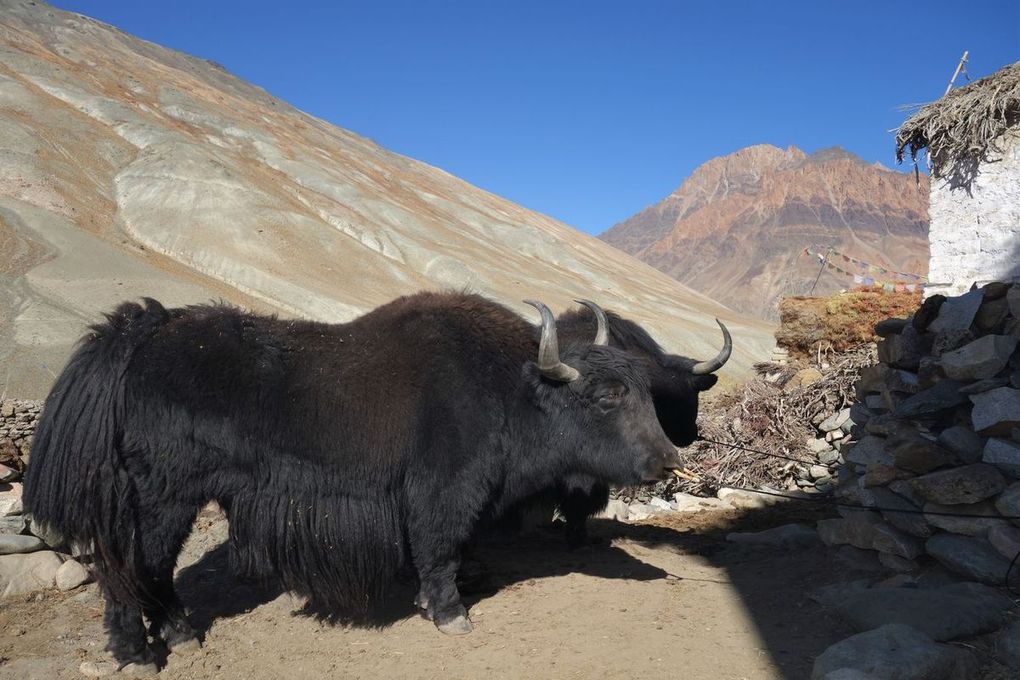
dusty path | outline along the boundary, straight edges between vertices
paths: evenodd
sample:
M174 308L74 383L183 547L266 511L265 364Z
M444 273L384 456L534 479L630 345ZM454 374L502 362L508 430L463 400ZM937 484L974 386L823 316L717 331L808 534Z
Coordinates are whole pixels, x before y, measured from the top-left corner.
M412 597L410 586L400 587L375 628L334 626L300 613L301 602L275 590L238 583L227 574L224 548L225 521L213 517L201 518L183 559L177 582L196 626L207 629L204 649L189 655L172 654L160 677L188 679L269 678L472 678L683 678L687 680L755 680L808 677L814 656L849 631L807 598L815 588L837 580L824 548L795 551L737 546L724 542L725 531L734 527L756 529L777 521L775 517L738 517L735 513L693 518L681 516L637 525L605 521L594 522L593 534L610 542L571 553L563 548L560 533L550 529L477 551L488 575L480 591L468 599L476 632L460 638L445 637L407 606ZM80 678L77 668L83 659L102 660L101 601L94 585L71 593L29 597L0 605L0 679Z

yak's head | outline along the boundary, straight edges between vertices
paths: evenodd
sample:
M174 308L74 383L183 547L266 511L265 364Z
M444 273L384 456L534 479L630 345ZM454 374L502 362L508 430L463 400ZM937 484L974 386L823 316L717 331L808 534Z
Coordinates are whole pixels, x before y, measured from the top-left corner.
M551 449L560 452L558 473L583 472L616 484L631 484L662 479L681 465L676 450L660 426L653 401L647 361L609 345L604 313L593 303L585 302L601 319L593 342L571 344L560 358L555 321L549 309L540 302L525 301L539 309L542 315L542 328L538 361L525 367L546 418L544 429Z
M599 319L600 313L589 309L568 312L559 318L563 329L570 338L590 334L593 326L603 322L609 327L608 340L611 345L645 361L656 414L663 430L675 446L687 446L698 438L697 421L700 393L713 387L717 381L716 372L727 362L732 350L732 340L727 328L717 320L724 337L723 347L713 359L702 361L678 355L666 354L654 339L639 325L610 312L603 314L604 320Z

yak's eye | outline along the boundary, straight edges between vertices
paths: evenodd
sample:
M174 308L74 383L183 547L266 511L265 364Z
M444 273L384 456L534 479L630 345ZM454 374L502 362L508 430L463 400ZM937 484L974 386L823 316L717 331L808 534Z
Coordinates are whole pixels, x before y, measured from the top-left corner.
M600 407L607 409L611 409L618 405L620 401L626 392L626 388L622 385L613 385L600 390L596 394L596 400Z

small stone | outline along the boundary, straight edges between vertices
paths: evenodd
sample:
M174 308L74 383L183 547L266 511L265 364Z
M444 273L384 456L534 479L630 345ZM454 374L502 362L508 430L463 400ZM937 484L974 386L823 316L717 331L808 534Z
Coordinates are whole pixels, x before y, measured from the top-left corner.
M939 294L935 294L925 299L920 307L915 313L911 324L920 332L926 332L931 323L938 317L939 310L941 306L947 298L943 295Z
M885 569L878 560L878 552L870 550L861 549L851 545L843 545L836 550L835 557L836 561L848 570L857 571L884 571Z
M920 539L902 532L887 524L876 524L872 544L872 548L879 551L907 559L914 559L924 553L924 542Z
M661 498L657 497L650 498L649 504L656 508L660 510L667 511L671 511L675 509L669 502Z
M858 425L865 426L867 423L875 414L866 407L863 403L855 402L851 407L851 414L850 421L847 421Z
M1000 513L1008 518L1015 524L1020 525L1020 482L1012 484L1003 491L995 501L996 508Z
M889 569L901 573L912 573L919 570L919 565L914 559L907 559L899 556L884 552L878 553L880 563Z
M1000 586L1004 583L1010 562L1003 557L985 540L979 538L940 533L929 538L926 543L926 551L946 568L974 580L991 585Z
M866 487L879 487L884 486L893 481L907 479L913 477L912 473L900 469L891 465L877 464L877 463L867 467L863 482Z
M821 465L812 465L809 469L810 478L816 480L822 478L831 476L828 467Z
M849 448L844 448L841 452L846 460L857 465L867 466L877 464L892 465L894 461L891 453L886 450L886 440L877 436L869 435L864 437Z
M844 530L847 543L859 549L873 550L877 527L882 526L882 521L879 513L869 510L862 510L850 508L840 508L841 512L845 511L844 518Z
M50 548L57 549L64 547L66 543L64 536L62 534L51 527L35 520L29 516L29 529L32 534L38 537Z
M50 551L41 551L25 554L13 554L0 556L0 599L24 594L54 586L56 573L63 562L57 553Z
M985 299L975 318L974 324L982 333L993 333L1002 329L1002 324L1008 313L1008 307L1007 300L1001 298L989 299L986 292Z
M960 460L965 463L974 463L981 460L985 440L968 427L956 425L943 430L938 437L938 442L957 455Z
M825 419L819 426L820 431L825 432L829 432L839 430L842 426L850 417L850 408L845 408Z
M1011 561L1020 553L1020 529L1003 523L1001 523L989 529L987 537L990 544L1002 555Z
M888 393L884 393L882 394L876 394L868 395L864 401L867 408L873 412L880 413L889 410L891 405L888 401Z
M1008 385L1010 380L1004 378L988 378L964 385L960 387L960 392L967 395L980 393Z
M822 542L829 546L848 544L848 539L845 527L845 520L841 518L832 518L817 521L817 533Z
M760 509L778 501L769 498L764 494L759 494L751 492L726 488L720 488L717 494L718 498L726 502L733 507L739 509Z
M27 527L27 521L24 515L16 515L14 516L0 517L0 534L8 534L15 535L24 533Z
M727 535L726 540L730 542L754 545L785 547L807 547L819 543L819 535L817 531L809 527L798 524L789 524L757 532L735 532Z
M1020 446L1010 441L997 438L990 438L986 444L982 456L983 462L994 466L1011 477L1020 477Z
M20 477L20 473L15 469L0 463L0 482L6 483L15 481Z
M991 528L1001 525L1008 526L1008 521L998 517L998 513L992 501L983 501L979 503L963 505L944 505L929 503L924 506L925 518L931 525L945 530L951 533L982 537L986 536Z
M938 382L933 386L909 397L900 403L894 412L896 416L906 419L936 419L965 402L967 397L959 392L960 382L947 379Z
M818 439L812 438L807 440L807 447L810 452L817 455L824 451L831 449L831 445L823 439Z
M828 465L832 465L837 463L839 459L839 452L832 449L827 450L819 453L819 461L823 464Z
M883 414L875 416L869 420L865 427L867 432L883 437L890 437L904 432L913 430L904 421L890 414Z
M997 300L1005 297L1012 288L1012 284L998 281L994 281L988 283L981 288L983 295L983 306L992 300Z
M890 525L910 535L922 538L926 538L932 534L932 530L922 513L920 508L906 499L886 488L877 488L869 490L872 502L868 504L874 507L882 508L881 514Z
M673 494L677 512L698 512L708 510L731 509L733 507L727 503L717 498L702 497L680 492Z
M931 339L918 333L913 326L907 325L900 334L890 336L877 343L878 357L880 362L892 368L911 370L916 370L921 358L929 354L931 349Z
M0 484L0 517L6 516L19 515L23 513L22 494L22 484L17 482L12 483Z
M968 398L975 404L972 414L973 428L979 435L1009 436L1011 430L1020 425L1020 390L1007 387L1003 387L972 395Z
M34 552L45 548L44 542L37 537L33 536L2 534L0 537L0 555L5 555Z
M1020 672L1020 620L1016 620L1004 628L998 637L995 647L998 659L1011 669Z
M956 463L956 456L950 451L940 446L936 442L919 435L908 437L898 438L892 442L891 452L895 466L901 469L920 474L926 473L937 468Z
M87 569L80 563L73 559L69 559L60 566L55 575L55 583L58 589L64 591L70 590L87 583L91 581L91 576Z
M607 506L597 517L603 519L607 519L619 521L624 521L628 519L629 511L627 503L619 499L611 499Z
M912 479L910 483L916 493L927 501L947 505L955 505L979 502L1000 493L1006 486L1006 481L999 470L988 464L973 464L934 472Z
M908 501L913 505L919 508L926 502L913 488L910 484L908 480L900 480L889 483L888 489L902 498Z
M941 358L942 368L948 378L960 381L973 381L993 378L1006 366L1011 354L1015 351L1018 341L1016 337L1001 335L985 335L956 350L944 353Z
M628 508L628 520L635 521L646 519L654 515L661 514L665 511L653 505L640 503L633 503Z
M886 390L894 392L900 392L908 394L914 394L920 391L921 387L917 373L900 370L891 370L887 376L886 385Z
M838 670L851 669L887 680L973 680L979 668L973 656L965 649L935 642L927 635L908 625L893 623L883 625L879 628L852 636L829 647L815 660L810 680L824 680L827 674Z
M902 333L905 327L910 323L910 319L894 318L888 318L875 324L874 329L875 335L884 338Z
M118 666L115 662L109 661L85 661L79 667L79 671L87 677L99 678L113 675L117 672Z

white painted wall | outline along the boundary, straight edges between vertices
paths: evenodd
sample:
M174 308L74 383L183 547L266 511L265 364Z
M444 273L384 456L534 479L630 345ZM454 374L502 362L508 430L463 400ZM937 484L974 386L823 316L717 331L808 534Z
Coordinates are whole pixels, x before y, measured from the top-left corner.
M999 161L982 164L968 194L964 188L951 189L944 180L932 180L930 195L930 250L929 281L933 283L925 289L926 296L936 293L955 295L967 291L975 281L979 285L992 280L1012 281L1020 280L1020 129L1015 128L997 141L1003 153Z

